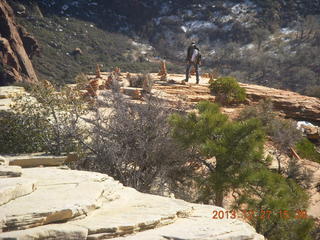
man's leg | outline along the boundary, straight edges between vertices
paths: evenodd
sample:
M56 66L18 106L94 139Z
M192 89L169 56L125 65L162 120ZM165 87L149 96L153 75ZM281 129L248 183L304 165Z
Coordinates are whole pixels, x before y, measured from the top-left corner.
M186 80L184 81L188 82L189 77L190 67L193 65L189 62L187 63L186 72Z
M194 66L195 66L196 76L196 83L199 84L199 65L195 63Z

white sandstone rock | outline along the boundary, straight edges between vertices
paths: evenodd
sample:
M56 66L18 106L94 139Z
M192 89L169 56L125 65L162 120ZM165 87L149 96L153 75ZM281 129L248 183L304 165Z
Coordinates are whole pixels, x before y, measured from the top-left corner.
M229 239L238 240L264 240L263 236L256 233L253 227L237 219L230 219L212 220L212 210L225 210L214 206L188 203L182 200L172 199L154 195L141 193L132 188L126 187L104 174L91 172L60 169L56 167L48 167L46 168L28 168L22 169L22 178L5 178L5 180L20 179L26 182L35 179L38 183L36 191L28 195L20 197L0 206L0 226L3 231L0 235L0 239L6 238L15 239L125 239L138 240L191 239L203 240L208 239L225 240Z
M3 204L10 202L10 201L28 194L32 193L36 188L36 181L32 179L20 178L4 178L0 179L0 209L2 208L3 208ZM3 217L3 212L0 210L0 220L2 215Z
M0 178L7 177L20 177L21 175L21 167L19 166L12 166L0 165Z

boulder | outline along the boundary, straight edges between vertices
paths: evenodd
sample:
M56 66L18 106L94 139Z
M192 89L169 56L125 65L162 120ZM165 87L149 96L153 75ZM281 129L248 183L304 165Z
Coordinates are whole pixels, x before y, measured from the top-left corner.
M123 87L122 89L124 94L125 94L133 98L133 99L138 100L142 99L142 93L143 89L142 88L130 87Z
M180 218L173 224L150 230L141 232L130 236L115 238L113 240L154 240L175 239L210 240L260 240L265 240L263 236L256 233L253 227L236 219L233 220L229 219L222 219L212 220L212 210L225 211L224 209L206 205L201 205L195 204L192 214L186 218ZM87 239L98 239L96 238L90 238L90 234Z
M89 231L88 239L96 239L116 237L162 226L173 223L180 217L187 217L192 211L192 206L181 200L172 199L168 202L168 198L157 196L144 194L144 195L130 188L126 188L121 192L119 192L119 198L115 201L106 203L98 210L91 215L84 219L75 221L72 223L87 228Z
M5 112L12 110L11 109L10 105L13 103L12 99L0 99L0 112L2 111L6 111Z
M313 140L320 140L320 127L316 126L311 123L304 121L298 121L297 124L297 128L303 132L308 139Z

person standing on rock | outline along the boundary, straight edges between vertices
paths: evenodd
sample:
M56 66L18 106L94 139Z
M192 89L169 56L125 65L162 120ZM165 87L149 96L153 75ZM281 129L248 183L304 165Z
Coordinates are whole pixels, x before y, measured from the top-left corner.
M201 56L199 48L196 45L194 41L193 41L187 50L187 56L186 60L187 62L186 73L186 77L185 82L188 82L189 79L190 69L193 66L195 68L196 76L196 83L199 84L199 67L201 59Z

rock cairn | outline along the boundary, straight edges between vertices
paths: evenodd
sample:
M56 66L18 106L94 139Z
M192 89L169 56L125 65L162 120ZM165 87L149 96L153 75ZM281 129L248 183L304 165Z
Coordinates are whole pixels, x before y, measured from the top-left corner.
M160 80L162 81L166 81L167 79L167 74L166 61L164 60L162 60L160 66L160 70L158 74L160 76Z

